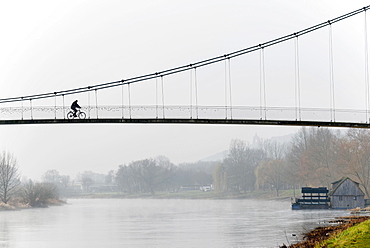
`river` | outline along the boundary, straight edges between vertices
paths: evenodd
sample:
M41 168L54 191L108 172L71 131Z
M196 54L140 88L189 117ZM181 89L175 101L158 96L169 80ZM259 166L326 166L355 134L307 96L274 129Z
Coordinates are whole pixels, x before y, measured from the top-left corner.
M275 247L298 240L294 234L299 234L313 228L327 220L332 219L336 216L348 216L348 211L314 210L301 210L291 211L289 201L241 200L180 200L144 199L69 199L67 205L40 209L29 209L18 211L0 211L0 247L15 248L43 248L74 247L78 248L93 247L196 247Z

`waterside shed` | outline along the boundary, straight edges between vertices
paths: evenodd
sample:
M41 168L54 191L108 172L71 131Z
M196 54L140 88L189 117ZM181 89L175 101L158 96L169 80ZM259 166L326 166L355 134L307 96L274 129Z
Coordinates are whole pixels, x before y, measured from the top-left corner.
M292 209L294 210L305 209L328 209L330 200L328 196L328 194L329 190L325 187L314 188L310 187L302 187L302 198L298 199L295 199L295 201L292 205Z
M331 209L351 209L359 207L360 209L365 207L364 193L360 188L358 183L352 180L348 177L344 177L337 181L332 183L331 189L329 193L331 201Z

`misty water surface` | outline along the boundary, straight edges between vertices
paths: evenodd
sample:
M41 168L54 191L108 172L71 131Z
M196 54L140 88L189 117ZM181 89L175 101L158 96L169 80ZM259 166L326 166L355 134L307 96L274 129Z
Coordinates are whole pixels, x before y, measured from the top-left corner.
M62 247L187 247L274 247L297 239L291 234L303 232L335 216L349 215L346 211L315 210L311 211L291 211L289 202L246 200L166 200L144 199L70 199L65 206L17 211L8 211L0 212L0 247L35 247L39 248Z

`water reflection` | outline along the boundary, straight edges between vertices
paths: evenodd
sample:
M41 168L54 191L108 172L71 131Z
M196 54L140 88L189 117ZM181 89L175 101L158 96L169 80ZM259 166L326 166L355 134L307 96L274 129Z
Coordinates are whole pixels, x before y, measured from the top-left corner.
M296 241L297 237L291 234L298 234L310 230L319 224L336 216L349 215L346 211L315 210L307 211L291 211L289 202L245 200L170 200L136 199L71 199L68 205L43 209L35 209L18 211L0 212L0 247L126 247L275 247Z

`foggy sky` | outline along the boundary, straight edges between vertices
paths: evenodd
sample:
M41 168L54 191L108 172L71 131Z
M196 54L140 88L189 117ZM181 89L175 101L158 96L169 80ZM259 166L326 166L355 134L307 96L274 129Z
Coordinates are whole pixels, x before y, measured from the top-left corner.
M0 28L2 35L0 42L0 98L17 96L70 89L133 77L188 64L228 53L290 34L368 5L368 1L288 0L276 1L272 0L256 1L246 0L216 1L212 0L192 1L147 0L139 1L81 1L2 1L0 3ZM175 163L195 161L227 149L231 140L237 138L250 142L255 134L267 138L296 132L299 128L289 127L202 125L87 124L59 125L26 125L0 126L0 149L9 151L16 157L23 176L38 180L46 170L56 169L62 174L74 175L85 170L104 173L135 160L164 155ZM360 85L363 79L363 27L355 24L362 24L363 14L333 30L334 42L335 57L339 58L335 68L337 103L338 107L362 107L364 99ZM328 107L327 92L321 92L319 87L329 74L320 61L305 60L305 55L315 52L319 55L327 50L327 30L317 32L324 37L322 42L314 35L301 42L302 72L302 107ZM270 104L294 106L292 94L280 98L277 90L293 91L294 85L286 83L295 75L293 70L276 67L280 63L273 60L284 59L290 67L295 54L286 52L293 43L266 52L267 98ZM258 59L234 67L233 80L243 76L248 67L250 77L258 81ZM253 105L258 102L255 85L241 84L235 86L235 92L245 91L246 97L235 97L236 104L243 99L249 99ZM205 74L206 81L200 101L207 103L214 89L210 85L224 75ZM132 102L140 104L152 94L144 85L135 91ZM167 91L168 99L181 97L179 93L171 94L171 88ZM109 96L101 100L111 104ZM347 73L351 69L357 73Z

